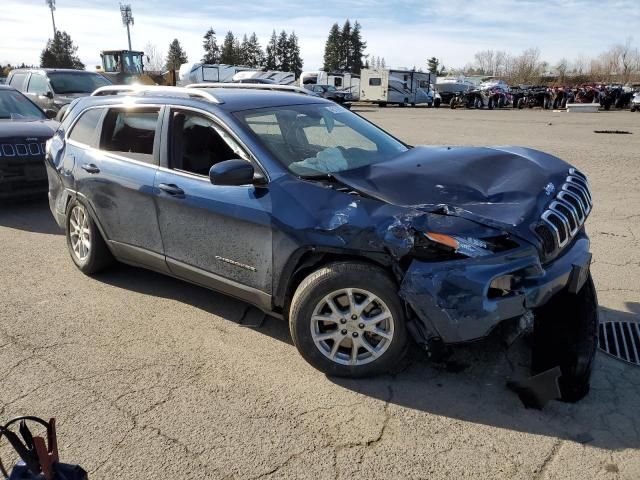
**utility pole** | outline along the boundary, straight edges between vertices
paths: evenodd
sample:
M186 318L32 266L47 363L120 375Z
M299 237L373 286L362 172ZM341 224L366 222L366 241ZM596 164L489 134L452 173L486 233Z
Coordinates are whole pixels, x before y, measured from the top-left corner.
M54 39L57 33L55 22L54 14L55 8L55 0L46 0L46 2L51 11L52 22L53 26L54 35Z
M132 15L131 6L130 4L124 4L120 3L120 8L122 20L123 25L126 26L127 30L128 42L129 50L132 50L130 34L130 25L134 25L134 19Z

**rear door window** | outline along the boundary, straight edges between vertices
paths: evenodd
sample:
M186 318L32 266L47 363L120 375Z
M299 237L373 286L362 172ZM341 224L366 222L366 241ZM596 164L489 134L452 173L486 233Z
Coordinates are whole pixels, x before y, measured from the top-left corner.
M27 74L25 73L15 73L12 77L9 84L13 87L19 90L23 90L24 84Z
M104 110L100 108L94 108L86 111L81 114L78 120L74 125L69 135L69 139L81 144L89 146L94 146L95 142L96 127L97 127Z
M27 92L37 94L45 94L49 89L46 79L43 75L36 74L32 74L29 81Z
M112 109L107 113L103 122L100 145L100 149L131 159L151 164L156 164L154 157L154 148L160 108L145 108L136 110L124 110Z

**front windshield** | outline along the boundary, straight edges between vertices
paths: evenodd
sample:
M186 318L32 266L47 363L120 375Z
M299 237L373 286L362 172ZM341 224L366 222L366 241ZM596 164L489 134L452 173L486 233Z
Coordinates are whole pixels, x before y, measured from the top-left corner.
M366 166L386 161L407 150L406 146L359 116L337 105L313 104L309 105L295 105L237 112L235 115L246 124L271 153L290 171L298 176L309 177L318 177Z
M332 86L329 86L325 87L327 91L332 92L333 92L337 91L336 87Z
M52 88L56 94L87 93L91 93L98 88L104 86L111 84L106 78L99 74L88 72L52 72L48 74Z
M8 119L15 120L42 120L46 118L43 112L22 94L16 91L8 90L0 90L0 119L4 120Z

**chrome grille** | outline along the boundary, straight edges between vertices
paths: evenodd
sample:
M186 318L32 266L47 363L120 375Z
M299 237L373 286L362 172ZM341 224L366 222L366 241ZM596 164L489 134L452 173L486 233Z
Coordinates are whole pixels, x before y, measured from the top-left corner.
M575 169L571 168L559 192L541 216L541 223L534 229L543 242L545 254L549 254L567 245L584 224L592 208L592 198L588 182L585 176ZM553 248L550 243L549 239L553 237Z
M36 142L26 142L22 143L0 143L0 157L13 157L40 156L45 154L45 144Z

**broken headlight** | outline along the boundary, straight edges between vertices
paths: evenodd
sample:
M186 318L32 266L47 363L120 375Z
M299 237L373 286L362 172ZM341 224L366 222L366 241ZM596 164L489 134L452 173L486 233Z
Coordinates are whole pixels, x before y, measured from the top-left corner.
M414 252L421 258L427 257L433 259L446 260L460 258L475 258L487 256L519 246L505 235L482 239L466 236L453 235L431 232L417 233L414 244Z

